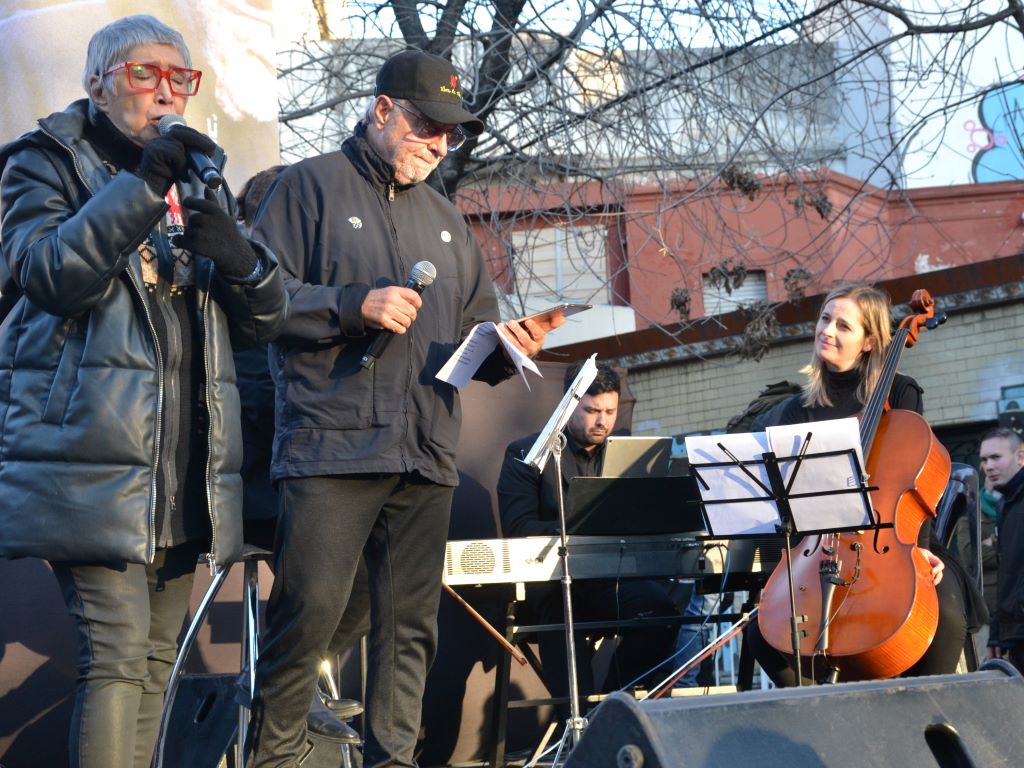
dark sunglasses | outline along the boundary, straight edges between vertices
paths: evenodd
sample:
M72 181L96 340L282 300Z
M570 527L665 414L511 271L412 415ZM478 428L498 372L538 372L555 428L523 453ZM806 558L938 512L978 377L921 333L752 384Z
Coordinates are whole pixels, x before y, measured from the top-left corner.
M468 137L460 125L451 126L434 121L416 110L405 106L397 101L391 100L394 105L411 116L410 129L417 138L425 140L445 136L448 151L455 151L463 145Z

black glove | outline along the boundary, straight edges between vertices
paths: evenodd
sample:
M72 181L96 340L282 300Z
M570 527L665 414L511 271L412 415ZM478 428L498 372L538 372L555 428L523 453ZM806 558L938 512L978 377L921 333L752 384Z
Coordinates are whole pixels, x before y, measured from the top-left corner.
M211 259L222 276L235 280L243 280L253 274L258 263L258 258L250 245L242 235L235 220L220 207L212 190L206 189L204 198L190 197L183 200L181 205L191 211L187 218L184 234L177 239L177 245L191 252Z
M196 149L210 157L216 149L216 144L208 137L190 128L180 125L175 127L165 135L158 136L145 144L137 173L157 194L164 196L175 181L187 181L189 172L187 149Z

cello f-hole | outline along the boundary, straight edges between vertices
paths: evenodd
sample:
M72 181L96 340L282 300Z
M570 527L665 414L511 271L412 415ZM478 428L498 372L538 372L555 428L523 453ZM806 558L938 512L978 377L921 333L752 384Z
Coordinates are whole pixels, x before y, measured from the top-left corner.
M822 535L817 535L813 538L815 538L814 545L808 548L803 551L803 556L808 557L812 556L817 550L821 544L822 540Z

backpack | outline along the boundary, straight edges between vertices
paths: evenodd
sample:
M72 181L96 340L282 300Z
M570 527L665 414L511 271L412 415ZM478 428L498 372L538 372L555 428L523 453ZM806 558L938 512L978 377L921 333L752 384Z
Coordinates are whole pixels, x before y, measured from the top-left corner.
M794 394L801 392L801 385L784 380L769 385L762 389L757 397L748 404L744 410L730 419L725 428L727 433L736 433L752 431L758 418L766 414L774 407Z

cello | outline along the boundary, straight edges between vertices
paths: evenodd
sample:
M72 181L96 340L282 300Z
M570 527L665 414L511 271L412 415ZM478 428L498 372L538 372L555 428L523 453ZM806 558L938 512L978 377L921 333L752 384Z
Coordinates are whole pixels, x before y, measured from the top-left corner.
M948 452L936 439L927 421L916 412L888 408L888 397L903 349L915 345L922 327L933 328L945 320L944 315L935 316L934 303L927 291L917 290L910 303L914 313L903 320L888 349L880 379L860 417L860 438L866 462L866 479L875 489L869 494L877 523L887 526L875 530L806 536L784 556L766 583L760 603L758 620L763 639L793 662L792 603L786 563L791 557L796 617L803 617L799 639L801 675L816 678L815 664L820 658L832 679L855 680L893 678L910 668L924 655L933 640L938 622L938 601L929 563L917 545L920 528L932 516L948 481L951 464Z

